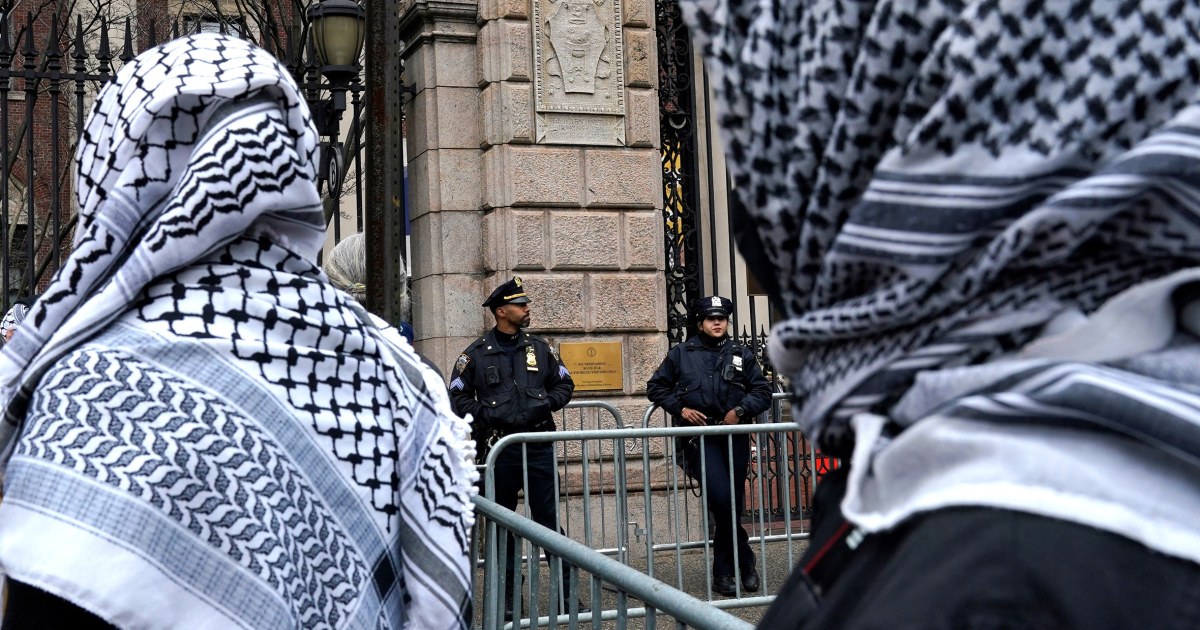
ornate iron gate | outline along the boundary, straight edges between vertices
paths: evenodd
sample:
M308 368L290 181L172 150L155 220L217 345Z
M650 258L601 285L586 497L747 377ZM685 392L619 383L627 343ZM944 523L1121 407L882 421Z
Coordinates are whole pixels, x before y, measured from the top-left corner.
M672 346L685 340L690 334L689 306L702 292L700 236L697 205L698 167L696 163L695 95L691 72L693 56L691 41L676 0L656 0L656 20L659 69L660 125L664 202L668 336Z
M71 173L76 143L84 127L92 101L103 84L111 80L122 65L166 36L179 37L179 21L167 33L164 27L147 20L113 24L103 15L87 19L75 14L74 24L62 29L63 15L30 12L17 21L0 6L0 158L4 159L0 174L0 298L5 312L13 301L41 291L69 252L75 221ZM348 133L344 141L344 186L322 184L331 243L364 227L364 187L361 149L364 138L364 85L356 75L344 89L347 96ZM311 44L301 49L294 42L309 40L304 29L295 37L284 37L288 46L275 50L305 93L318 117L330 109L324 104L333 86L323 82ZM323 165L340 145L335 121L324 141ZM221 31L240 22L224 18L218 23Z
M708 97L708 76L696 58L677 0L658 0L655 5L659 60L660 131L664 193L664 228L669 340L672 346L687 339L693 332L688 310L695 298L718 293L734 299L733 325L740 341L757 352L766 372L772 372L765 349L766 331L770 324L770 310L765 299L739 271L732 232L728 227L731 185L725 172L718 139L713 124L712 107Z
M710 294L722 294L734 299L733 328L739 341L754 351L776 392L786 391L781 379L773 370L765 348L772 316L768 301L738 261L729 217L733 202L732 185L723 166L722 149L714 127L708 77L698 61L676 0L655 0L659 63L660 123L664 203L663 208L669 341L672 346L684 341L695 331L688 309L696 298ZM815 450L801 434L765 434L756 440L755 455L763 466L751 465L751 476L764 476L762 505L752 505L746 514L747 523L757 521L759 509L767 520L809 517L813 482L838 464ZM770 419L776 422L790 420L790 404L778 400ZM790 514L784 514L784 504L794 506Z

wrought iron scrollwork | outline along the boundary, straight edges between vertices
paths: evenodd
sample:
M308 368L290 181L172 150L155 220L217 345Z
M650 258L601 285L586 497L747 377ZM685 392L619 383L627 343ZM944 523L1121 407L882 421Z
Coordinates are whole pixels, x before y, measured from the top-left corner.
M165 24L140 14L138 23L125 17L123 31L110 42L110 31L121 32L103 13L87 26L81 16L75 16L74 25L64 21L53 3L36 3L23 18L13 15L10 4L0 0L0 314L6 311L14 300L42 291L70 250L70 239L77 220L71 202L69 154L85 126L89 100L136 54L135 42L152 46L169 32ZM295 43L304 37L288 37L287 67L304 92L314 97L329 93L331 85L322 81L315 60L306 59ZM353 78L346 90L350 93L355 149L346 158L357 182L361 184L362 156L358 137L362 132L365 84ZM348 207L352 196L360 227L365 205L361 185L343 192ZM181 33L178 23L169 28L172 37ZM342 237L334 221L335 240Z
M692 68L693 56L690 36L684 24L677 0L656 0L656 21L659 62L660 129L664 198L663 211L665 234L668 339L672 346L686 340L689 330L689 305L702 292L699 213L698 208L698 169L696 157L695 95Z

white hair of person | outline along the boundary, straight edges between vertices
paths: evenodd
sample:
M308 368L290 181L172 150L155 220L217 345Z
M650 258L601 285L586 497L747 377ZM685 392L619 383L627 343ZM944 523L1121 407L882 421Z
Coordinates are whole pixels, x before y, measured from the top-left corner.
M361 303L365 304L367 292L367 261L365 237L363 233L356 233L339 241L330 254L325 264L325 271L333 284L349 294ZM405 321L410 321L410 297L408 287L408 273L403 256L398 259L400 269L398 288L401 294L401 318Z

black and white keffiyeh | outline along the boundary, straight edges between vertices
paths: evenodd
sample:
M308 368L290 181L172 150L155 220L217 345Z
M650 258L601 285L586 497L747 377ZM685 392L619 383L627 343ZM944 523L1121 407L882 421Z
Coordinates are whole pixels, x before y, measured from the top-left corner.
M1200 4L1175 1L934 0L929 2L820 0L688 0L682 4L713 74L726 150L736 186L739 244L751 267L777 294L788 318L772 330L770 354L799 397L794 416L826 450L851 462L840 513L863 532L885 531L923 512L966 505L1018 510L1098 528L1138 541L1151 550L1200 563L1200 241Z
M99 95L77 153L79 221L74 250L0 357L0 391L5 401L5 496L0 508L0 562L8 575L66 598L120 626L174 628L461 628L470 624L471 570L468 552L475 475L468 425L452 413L441 381L396 334L331 285L314 263L326 235L314 176L317 135L297 87L277 60L248 42L220 35L196 35L172 41L136 57Z
M981 362L1024 345L1054 316L1071 309L1087 314L1128 287L1195 265L1200 258L1200 17L1200 4L1172 0L1079 2L1019 0L846 1L690 0L683 7L715 78L721 123L743 217L737 226L741 247L759 276L775 287L788 317L772 332L772 359L791 380L803 407L797 417L815 434L842 425L857 412L887 408L920 371Z
M27 313L27 308L25 304L17 303L12 306L5 314L0 322L0 338L7 338L10 334L15 332L16 328L23 322Z

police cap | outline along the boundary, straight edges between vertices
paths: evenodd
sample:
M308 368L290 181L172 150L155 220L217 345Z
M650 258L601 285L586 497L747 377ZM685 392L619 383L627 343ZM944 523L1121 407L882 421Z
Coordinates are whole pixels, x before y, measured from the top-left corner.
M695 317L699 320L715 315L719 315L727 318L731 315L733 305L731 300L715 295L698 299L693 304L693 312Z
M526 293L521 278L513 276L513 278L496 288L487 299L482 306L492 309L508 304L520 304L531 302Z

